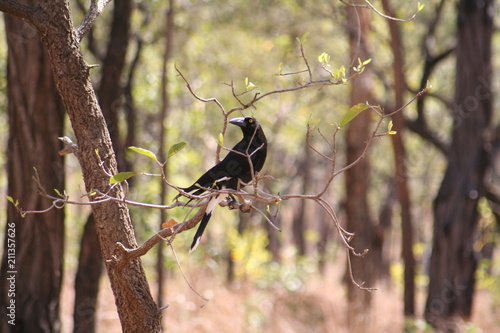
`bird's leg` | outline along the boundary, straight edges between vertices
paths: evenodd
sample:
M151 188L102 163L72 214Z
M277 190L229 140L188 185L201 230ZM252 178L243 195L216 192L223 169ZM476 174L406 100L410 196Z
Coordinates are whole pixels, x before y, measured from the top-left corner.
M232 210L240 208L239 207L239 205L233 195L229 194L227 198L226 197L226 201L228 208Z

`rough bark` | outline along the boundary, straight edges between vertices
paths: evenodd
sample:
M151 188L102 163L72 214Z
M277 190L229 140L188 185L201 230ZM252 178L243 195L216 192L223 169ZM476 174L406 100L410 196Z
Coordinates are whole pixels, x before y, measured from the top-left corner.
M0 3L0 8L22 17L36 27L43 45L49 57L56 85L70 119L78 145L77 157L80 163L87 192L100 191L119 198L124 197L121 186L109 187L109 177L103 169L112 174L117 172L116 161L107 127L90 81L90 66L84 61L80 50L78 37L73 25L68 2L61 0L51 0L49 1L40 1L36 8L27 8L19 5L12 9L12 3ZM106 266L122 327L124 332L160 332L161 314L152 298L142 265L139 259L134 259L122 266L115 266L112 261L116 241L129 248L137 247L136 241L127 206L123 203L107 202L92 206L103 257L106 261ZM89 196L90 201L98 196Z
M117 159L119 171L126 171L130 170L128 162L125 157L124 141L120 136L118 117L118 110L121 104L122 90L121 77L125 63L129 37L130 23L130 18L132 7L130 0L117 0L113 9L113 17L106 55L102 63L102 74L98 94L99 103L108 127ZM74 332L93 332L95 328L95 318L96 304L99 286L99 278L102 271L102 258L98 242L94 219L92 215L88 219L82 236L79 262L75 282Z
M485 170L489 164L485 145L488 139L488 131L491 123L492 107L491 78L492 73L491 60L491 42L493 30L493 1L483 1L461 0L458 7L458 42L457 49L455 102L452 111L454 123L447 167L440 189L434 203L434 236L429 275L430 280L425 311L426 319L435 326L449 330L455 330L453 317L467 318L471 315L477 257L473 246L477 236L478 215L477 210L478 199L485 195L484 182Z
M59 145L58 136L62 136L64 123L64 111L53 80L50 65L35 30L27 24L7 15L5 21L8 46L8 97L9 135L7 150L8 195L19 201L22 208L35 210L47 208L51 203L36 194L37 186L32 178L35 167L48 191L64 190L64 178L63 159L58 155ZM45 214L29 215L23 218L10 203L7 208L7 222L1 273L1 307L2 323L1 332L60 332L59 303L63 269L64 237L64 210L53 210ZM14 300L15 325L8 324L5 319L11 319L5 312ZM15 256L11 256L8 249L15 249ZM11 237L11 232L15 232L15 237ZM13 290L11 282L16 283Z

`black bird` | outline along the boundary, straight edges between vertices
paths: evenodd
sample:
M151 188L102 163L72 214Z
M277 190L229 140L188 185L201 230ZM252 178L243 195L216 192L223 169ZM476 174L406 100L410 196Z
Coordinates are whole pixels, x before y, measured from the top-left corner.
M248 183L253 179L252 170L254 174L262 169L267 155L267 141L262 128L255 118L251 117L238 117L228 122L240 127L243 133L243 139L233 147L224 159L209 170L204 174L192 185L188 187L180 189L193 195L200 195L208 189L220 190L225 189L232 189L236 190ZM192 242L190 249L191 252L196 248L217 204L226 198L228 194L220 193L211 197L204 215ZM175 199L176 199L182 194L178 194Z

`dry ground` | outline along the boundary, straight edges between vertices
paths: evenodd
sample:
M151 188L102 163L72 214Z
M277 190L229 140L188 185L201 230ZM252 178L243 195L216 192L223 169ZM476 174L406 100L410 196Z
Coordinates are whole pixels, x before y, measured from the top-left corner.
M279 332L283 333L302 332L350 332L347 326L346 313L346 299L344 289L340 281L342 270L330 268L323 278L317 277L311 278L300 292L289 292L282 288L261 289L250 283L228 286L222 277L212 275L211 271L199 269L187 273L189 281L198 292L210 300L206 303L192 291L180 275L169 278L165 300L169 303L169 308L164 310L165 332L232 332ZM401 291L387 282L380 282L373 294L373 309L371 314L359 313L365 320L364 332L403 332L402 300ZM476 295L474 314L471 320L473 326L466 332L500 332L500 309L494 309L491 298L486 290L479 290ZM98 333L121 332L112 295L107 278L103 276L98 303ZM63 332L72 332L72 312L73 306L72 275L67 273L62 298ZM422 291L418 296L418 310L420 316L425 296ZM424 332L423 328L414 332Z

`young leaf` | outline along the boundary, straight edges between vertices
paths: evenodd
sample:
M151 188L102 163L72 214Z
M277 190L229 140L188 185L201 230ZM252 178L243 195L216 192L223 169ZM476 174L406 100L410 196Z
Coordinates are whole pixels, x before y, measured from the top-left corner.
M246 90L250 90L256 87L254 83L253 85L253 83L249 81L248 76L247 78L246 76L245 81Z
M341 79L344 80L346 75L345 68L346 67L342 66L340 68L335 70L334 73L334 78L337 80Z
M19 201L18 200L14 200L11 196L6 196L7 200L10 202L16 207L19 205Z
M392 135L398 134L397 133L397 131L392 131L393 123L391 120L388 124L388 127L387 134Z
M125 180L130 178L135 175L137 174L133 172L121 172L111 177L110 178L110 184L114 184L119 183Z
M325 52L323 52L319 57L318 55L318 60L320 63L324 63L328 65L330 61L330 55Z
M279 65L278 73L281 74L282 74L283 70L283 64L282 61Z
M180 142L171 146L168 151L167 159L169 158L184 148L188 144L185 142Z
M363 103L359 103L354 106L344 115L339 124L339 127L342 127L347 124L355 118L358 114L367 109L371 107Z
M54 190L59 197L64 197L58 189L54 189Z
M301 44L305 44L307 40L309 33L310 32L307 32L301 37L300 42Z
M156 155L152 152L148 150L142 148L131 146L128 148L138 153L146 156L156 161L157 161L157 159Z
M224 137L222 133L219 134L218 142L217 142L220 147L222 147L224 143Z
M425 4L421 4L419 1L417 4L418 9L417 12L420 12L425 6Z

